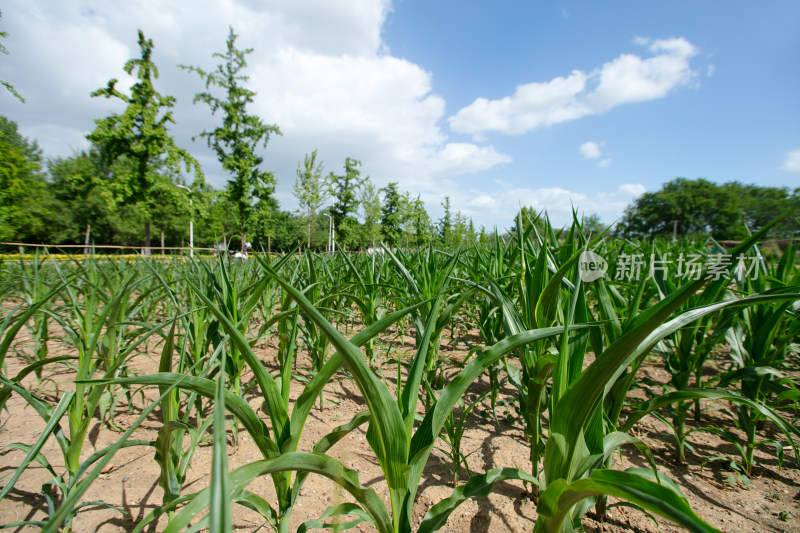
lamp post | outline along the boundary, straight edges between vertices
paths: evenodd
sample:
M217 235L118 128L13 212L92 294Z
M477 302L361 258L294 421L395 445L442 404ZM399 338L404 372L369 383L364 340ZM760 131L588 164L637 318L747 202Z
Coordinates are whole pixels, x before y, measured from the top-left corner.
M333 252L333 221L332 216L326 213L322 213L329 218L329 228L328 249L329 253Z
M179 184L175 184L180 188L185 189L189 193L190 207L190 257L193 258L193 200L191 196L192 191L189 187Z

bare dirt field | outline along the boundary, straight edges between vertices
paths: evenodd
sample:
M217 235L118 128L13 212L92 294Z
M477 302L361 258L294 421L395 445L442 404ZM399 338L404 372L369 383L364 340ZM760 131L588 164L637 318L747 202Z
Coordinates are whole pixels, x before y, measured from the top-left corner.
M708 433L694 433L688 438L695 451L688 451L686 464L675 464L674 441L667 427L651 416L639 422L633 432L650 446L660 470L678 482L695 512L721 531L800 531L800 470L788 444L782 470L769 448L757 452L758 462L749 487L724 480L728 472L723 463L710 463L703 467L703 462L719 455L735 458L734 446ZM162 501L162 488L158 485L159 471L151 445L121 449L84 496L82 502L102 502L115 508L94 504L84 507L72 523L75 532L129 531ZM491 415L488 399L471 412L463 444L473 474L501 466L530 470L529 449L512 408L516 391L507 384L500 395L510 402L498 408L498 421ZM537 513L526 488L520 482L502 482L487 498L465 502L452 514L442 532L531 532ZM355 385L341 370L325 390L326 408L312 410L299 447L307 452L319 439L366 408ZM0 506L0 525L47 517L47 504L40 487L52 476L42 465L33 462ZM358 472L361 484L373 488L388 504L388 491L379 466L367 444L365 424L335 445L328 453ZM34 444L45 423L23 399L14 394L0 416L0 452L13 443ZM348 500L348 495L325 478L311 475L303 487L293 512L292 531L308 519L318 517L327 507ZM433 504L450 495L453 477L443 453L435 451L429 460L414 510L415 526ZM660 518L657 524L638 510L615 506L602 526L591 513L584 522L587 531L680 531L677 527ZM194 493L207 485L211 473L211 438L198 447L187 476L183 494ZM71 387L71 373L62 367L39 385L33 377L26 378L25 387L56 404L58 391ZM94 420L83 452L85 457L119 439L122 433L105 422ZM134 396L132 412L123 404L117 406L114 423L125 429L158 394L153 386ZM229 445L229 470L262 458L245 432L240 432L238 443ZM237 506L232 513L238 531L260 531L269 529L255 513ZM144 374L156 371L158 347L151 344L149 352L136 355L128 365L133 373ZM5 483L26 454L13 449L0 457L0 480ZM615 456L615 468L644 467L648 464L634 447ZM134 434L134 438L153 441L162 422L156 410ZM259 478L248 489L274 502L274 491L269 478ZM52 438L43 451L57 473L63 471L60 452ZM272 341L257 345L257 352L269 368L274 368L276 348ZM731 425L730 417L708 408L701 425ZM8 354L6 375L14 375L25 362L20 352ZM667 375L655 365L646 365L641 371L657 382L665 383ZM478 381L466 395L465 401L474 400L489 385ZM463 358L467 351L453 349L446 341L441 350L444 355ZM402 344L395 341L395 354L413 349L413 341L408 339ZM163 531L167 520L163 517L149 526L146 531ZM298 397L303 384L293 380L291 399ZM251 394L246 398L255 409L262 408L259 398ZM58 341L51 341L51 356L60 355ZM375 531L371 526L360 524L353 531ZM34 531L39 528L27 525L10 531ZM301 348L298 372L307 364ZM395 373L394 367L386 366L386 380ZM763 432L771 438L778 438L767 425ZM21 331L19 338L20 346L29 341ZM462 483L468 473L461 471Z

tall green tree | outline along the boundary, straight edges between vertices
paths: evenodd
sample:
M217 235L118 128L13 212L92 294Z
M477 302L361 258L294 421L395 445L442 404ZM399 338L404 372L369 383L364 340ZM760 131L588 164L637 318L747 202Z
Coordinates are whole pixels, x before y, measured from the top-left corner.
M334 201L331 211L335 227L335 232L338 242L347 249L358 244L358 221L355 215L359 206L359 192L364 180L360 175L360 161L347 157L344 166L345 173L341 175L330 174L328 179Z
M451 209L451 202L449 196L446 196L444 200L441 204L444 210L442 218L438 221L438 229L439 237L442 243L447 245L451 244L452 238L452 233L453 221Z
M66 229L69 225L69 211L59 204L47 184L42 169L42 155L37 143L27 139L18 132L16 123L0 115L0 241L9 241L51 243L60 243L65 237Z
M590 239L600 234L606 227L602 222L599 215L593 213L583 217L581 223L582 229L585 236Z
M81 152L67 158L55 158L48 161L48 169L54 193L58 199L64 203L72 217L68 240L72 243L80 243L85 235L87 225L91 226L90 236L93 241L103 244L112 243L115 230L111 222L114 213L113 200L109 186L110 174L103 164L97 148L86 152Z
M10 83L2 80L0 80L0 85L3 85L13 96L19 100L24 103L25 99L21 95ZM8 51L4 45L0 44L0 53L7 55L9 55ZM5 38L8 36L7 32L0 32L0 38ZM2 11L0 11L0 20L2 17Z
M618 229L624 236L642 237L658 235L670 235L676 232L682 236L697 233L709 233L716 239L736 239L743 235L743 228L738 201L733 192L705 179L690 180L685 178L677 178L665 184L660 191L645 193L626 209Z
M381 212L381 222L383 231L384 239L388 246L393 247L398 246L402 237L402 222L403 224L402 199L398 191L398 182L390 182L384 189L384 200Z
M361 188L360 197L360 202L363 213L364 220L363 227L363 241L367 246L374 247L376 240L380 240L383 227L381 218L382 208L380 197L380 192L371 181L367 178Z
M235 45L237 36L231 26L224 53L214 53L212 57L221 59L223 63L219 64L213 72L207 72L196 66L180 66L186 70L197 73L205 83L206 91L195 95L194 102L204 102L210 107L212 114L223 110L222 124L213 130L201 133L215 153L223 168L234 176L228 187L228 192L236 208L241 239L241 249L245 252L247 226L253 221L255 200L267 200L274 193L275 182L274 173L258 169L264 159L256 153L259 143L265 149L271 134L282 135L277 125L267 124L258 116L247 113L247 106L252 103L256 93L244 86L249 77L240 73L246 66L246 55L252 53L253 49L238 50ZM225 90L225 98L219 98L207 90L214 86Z
M293 193L300 203L300 209L306 213L307 235L307 247L311 249L312 221L317 209L325 202L329 194L327 181L322 177L323 171L323 162L316 163L317 149L310 154L306 154L302 165L298 162L297 176L293 189Z
M454 219L452 244L460 246L466 241L471 241L474 237L474 226L472 226L472 222L464 215L459 211L457 211Z
M167 125L174 122L171 111L175 103L175 98L161 95L154 87L153 80L158 78L158 70L152 60L153 42L138 30L138 42L141 53L141 58L128 60L122 69L130 76L135 70L138 81L132 85L130 95L125 95L116 88L117 79L111 79L106 87L92 93L93 97L117 98L127 105L122 114L114 114L96 121L96 129L86 137L98 147L104 162L109 166L121 159L131 160L132 171L117 174L112 184L112 191L118 203L135 203L144 216L146 256L150 251L150 226L155 205L154 191L170 185L165 178L164 172L180 173L182 165L188 173L193 167L196 180L202 181L202 173L196 160L187 152L177 146L167 130Z
M230 215L236 208L225 191L216 190L208 184L206 187L197 191L194 198L194 208L203 216L196 219L195 228L195 246L209 246L221 242L224 236L231 235L239 230L235 220Z
M518 220L522 219L522 230L527 231L533 225L541 235L544 233L545 223L545 215L544 211L538 213L532 206L522 206L514 218L510 232L512 235L516 235L519 229L518 226Z
M762 186L754 184L744 184L737 182L730 182L722 185L723 189L730 191L737 200L742 221L750 230L754 232L765 226L775 218L789 211L790 215L774 226L768 234L769 238L785 239L797 237L800 232L800 187L791 191L785 187L778 187Z
M415 246L419 247L427 245L433 237L435 231L430 217L425 207L420 195L414 199L407 202L408 208L408 213L407 218L409 223L407 233L409 233L410 240Z

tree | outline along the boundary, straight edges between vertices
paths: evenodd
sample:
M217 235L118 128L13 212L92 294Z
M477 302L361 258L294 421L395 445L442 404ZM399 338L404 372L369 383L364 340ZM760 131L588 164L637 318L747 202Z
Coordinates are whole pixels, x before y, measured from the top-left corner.
M540 235L544 235L545 223L545 219L544 212L537 212L533 207L527 206L522 206L519 212L515 215L510 233L515 236L518 231L518 227L517 223L521 214L523 232L527 231L531 226L535 226Z
M380 240L383 227L381 217L382 207L378 190L370 180L366 179L361 189L360 198L360 203L364 214L363 235L363 241L369 246L374 248L376 239Z
M424 203L421 199L420 195L412 201L408 202L409 206L409 213L408 217L410 222L409 229L412 239L413 244L418 247L424 246L428 244L432 238L434 233L434 229L430 217L425 208Z
M195 209L204 213L203 217L198 219L195 225L195 246L203 246L202 242L207 246L221 242L224 236L234 233L239 230L236 222L230 215L236 208L226 192L215 190L208 185L205 189L201 189L195 197L194 204Z
M402 205L401 197L398 191L398 182L390 182L384 190L384 202L381 214L381 223L383 227L383 232L384 238L388 246L393 247L398 245L402 236L403 213L401 209Z
M602 222L598 214L591 214L587 216L584 216L581 223L584 235L588 238L594 238L604 231L606 227Z
M778 216L788 212L791 214L769 231L769 238L783 239L797 237L800 219L800 189L796 189L792 192L788 188L763 186L752 184L743 184L736 182L725 183L722 187L731 192L738 202L742 221L751 231L757 231Z
M15 97L23 103L26 101L17 90L8 82L0 80L0 84L1 84ZM0 53L7 55L9 55L8 50L0 43ZM5 32L0 32L0 37L5 38L9 35ZM0 10L0 18L2 18L2 13Z
M660 235L670 235L674 232L683 235L698 233L709 233L716 239L735 239L742 236L743 228L737 199L733 192L704 179L691 180L684 178L678 178L665 184L660 191L644 194L626 209L618 229L622 235L637 237Z
M452 244L460 246L464 243L465 240L473 240L474 227L460 211L456 213L452 234Z
M265 149L271 134L281 135L278 126L265 124L261 118L247 113L247 105L251 103L256 93L242 86L250 77L238 73L246 66L245 56L252 52L252 47L241 51L235 47L236 34L231 26L226 44L226 53L214 53L212 57L223 59L224 63L217 66L214 72L206 72L195 66L180 66L186 70L197 73L205 83L207 89L214 85L226 91L225 99L219 98L207 91L196 95L193 102L205 102L211 109L212 115L223 109L222 125L209 132L204 132L199 135L206 138L209 146L215 151L223 169L231 173L234 177L229 183L228 192L236 207L241 238L241 250L245 252L247 227L254 213L254 199L264 200L274 192L275 180L273 173L259 170L263 158L256 154L256 148L261 143Z
M87 152L80 152L68 158L54 158L47 163L54 194L66 207L72 218L72 225L69 229L68 239L70 243L81 243L87 224L91 225L91 236L94 241L102 243L112 243L115 229L111 222L115 210L109 187L109 173L104 167L99 153L95 148Z
M307 216L307 247L311 249L311 227L313 217L316 211L325 201L328 197L329 192L327 182L322 176L323 170L323 166L322 162L316 164L317 150L314 150L310 155L306 154L302 166L298 162L297 177L293 189L293 194L299 201L301 210L305 211Z
M42 155L37 143L29 141L18 133L16 123L0 115L0 240L4 241L39 242L59 242L64 236L65 229L69 226L69 211L59 204L48 187L41 169Z
M438 226L439 237L442 243L446 245L451 244L452 236L452 223L451 202L449 196L446 196L442 205L444 212L442 217L439 221Z
M364 181L360 176L360 172L357 167L361 165L360 161L347 157L344 166L345 171L344 175L336 175L332 173L328 177L334 203L331 209L337 241L346 248L357 244L357 236L358 222L354 215L359 207L358 192Z
M117 79L111 79L106 87L92 93L93 97L117 98L128 105L122 115L114 114L96 121L96 129L86 138L99 147L104 164L110 165L122 159L130 159L133 171L117 174L111 188L117 202L136 204L144 216L145 236L145 254L150 255L150 223L155 202L152 194L155 188L166 186L162 171L179 173L183 164L188 172L193 167L196 180L202 181L202 173L196 160L184 150L176 146L167 129L167 123L174 123L171 110L176 100L170 96L163 96L154 89L153 80L158 78L158 71L152 60L153 42L138 30L138 42L141 52L141 58L128 60L122 68L130 76L136 69L138 81L132 86L130 95L125 95L116 88Z

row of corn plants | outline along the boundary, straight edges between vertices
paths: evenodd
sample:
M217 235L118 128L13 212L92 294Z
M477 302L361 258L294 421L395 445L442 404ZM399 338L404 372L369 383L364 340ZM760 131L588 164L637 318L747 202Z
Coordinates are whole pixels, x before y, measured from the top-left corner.
M781 465L788 447L797 462L795 414L800 396L791 370L796 367L800 278L793 246L777 261L765 261L756 245L769 226L728 252L708 241L634 242L585 235L577 217L569 228L556 231L545 218L542 227L518 219L516 232L485 247L471 245L456 249L383 250L374 254L293 254L232 261L227 257L161 260L92 258L50 262L46 253L3 265L0 356L0 407L16 394L41 417L45 428L34 442L15 442L2 451L23 450L25 457L2 482L0 501L8 496L33 462L44 465L53 478L42 487L48 516L4 526L37 525L45 531L69 530L76 514L107 504L82 498L115 454L124 447L149 447L158 466L163 501L134 527L171 531L207 527L212 531L231 531L237 505L255 511L268 526L281 533L298 526L291 513L308 475L325 476L351 495L348 502L331 506L319 517L299 524L300 530L368 524L382 532L437 531L466 499L487 496L499 481L522 480L537 506L535 531L576 531L592 507L602 521L610 496L649 515L659 515L695 532L714 530L693 512L683 493L632 430L640 419L651 415L667 425L674 436L676 460L685 462L694 432L709 432L735 444L739 457L706 457L706 462L724 460L735 479L745 483L753 473L757 449L773 450ZM529 445L529 467L475 471L460 443L484 399L499 432L505 427L496 416L499 402L510 408ZM303 430L312 409L325 409L326 389L343 376L354 382L366 408L316 442L303 441ZM370 449L389 488L387 502L360 479L357 472L328 453L346 435L364 426ZM451 463L453 494L432 506L419 524L412 523L414 504L435 449ZM197 448L211 442L213 459L209 487L192 493L184 483ZM230 446L238 446L243 431L256 446L261 459L234 470L226 466ZM115 444L89 454L86 445L88 427L97 420L119 435ZM651 468L615 470L614 454L623 446L635 447ZM657 364L668 372L670 381L653 386L640 376L644 364ZM158 359L158 372L136 376L130 361L145 354ZM247 489L252 481L268 475L276 491L273 502ZM728 428L703 423L712 401L731 419ZM589 258L617 259L604 276L586 276ZM156 410L160 426L155 438L143 440L139 425ZM694 269L690 276L672 277L665 267L673 257ZM464 395L479 382L489 387L467 406ZM142 410L134 422L123 428L114 415ZM259 347L267 342L275 346L276 360L265 361ZM467 357L451 358L446 347L464 343ZM42 453L50 439L58 443L61 459ZM634 400L634 388L646 390L647 400ZM263 408L255 410L247 401L255 393ZM781 437L763 438L767 424ZM19 369L9 374L10 355ZM634 275L630 257L640 258ZM504 398L507 385L517 393ZM402 348L407 336L413 349Z

